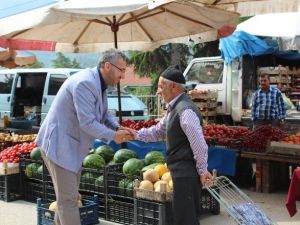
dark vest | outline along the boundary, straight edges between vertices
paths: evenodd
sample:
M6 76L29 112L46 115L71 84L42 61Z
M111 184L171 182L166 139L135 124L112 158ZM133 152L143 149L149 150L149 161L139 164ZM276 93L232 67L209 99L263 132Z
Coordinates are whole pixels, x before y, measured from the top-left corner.
M183 131L180 125L180 116L185 109L192 109L196 113L199 119L202 126L202 118L200 112L198 108L192 101L190 97L183 93L177 100L173 106L168 116L166 131L167 133L166 137L167 151L167 163L173 177L192 177L199 176L196 169L196 164L194 159L193 154L189 141L187 137Z

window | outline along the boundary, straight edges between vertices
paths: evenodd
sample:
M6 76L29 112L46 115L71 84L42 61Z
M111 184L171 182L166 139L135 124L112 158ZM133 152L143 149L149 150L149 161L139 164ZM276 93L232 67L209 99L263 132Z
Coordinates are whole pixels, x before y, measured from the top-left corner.
M13 82L14 76L14 74L0 74L0 93L3 94L10 94L12 89Z
M58 91L62 85L63 83L67 78L67 76L66 75L58 74L52 74L50 75L49 84L48 95L56 95Z
M192 82L205 84L209 84L222 83L223 75L223 62L218 62L214 61L216 62L198 62L193 64L190 69L186 75L186 81L188 82Z

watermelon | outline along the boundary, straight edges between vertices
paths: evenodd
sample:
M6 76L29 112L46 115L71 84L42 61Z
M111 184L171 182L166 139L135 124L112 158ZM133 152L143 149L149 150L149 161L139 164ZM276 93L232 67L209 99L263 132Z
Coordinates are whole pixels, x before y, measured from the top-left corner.
M132 197L133 195L134 181L131 182L130 181L126 187L126 191L125 192L127 196Z
M132 183L132 181L126 178L125 178L121 180L120 180L118 184L118 191L120 195L126 195L127 187L128 186L131 181Z
M129 149L121 149L119 150L115 153L114 158L113 158L116 163L123 163L127 161L129 159L133 158L137 158L137 154L133 151Z
M84 184L94 184L97 177L96 177L94 173L89 172L85 172L85 173L81 175L80 182Z
M100 155L96 154L91 154L87 155L84 159L83 163L83 167L88 168L96 169L101 170L103 169L105 165L105 161Z
M39 166L39 167L37 171L37 174L40 176L42 176L43 172L43 165Z
M162 153L158 151L152 151L147 153L144 160L145 160L145 164L148 165L155 163L163 163L161 164L165 163L165 158L163 154L164 153Z
M141 171L144 172L149 169L153 169L158 165L162 163L153 163L149 165L148 165L144 167L143 167Z
M98 177L95 179L95 186L103 187L104 185L104 176L103 175Z
M95 149L94 153L98 154L104 159L106 163L108 163L112 160L114 156L114 152L112 148L110 146L106 145L103 145L101 146L96 149Z
M30 153L30 158L34 160L42 160L41 152L40 148L37 147L33 149L32 150Z
M144 167L144 164L142 160L134 158L130 158L132 159L128 159L124 164L122 170L123 168L123 173L129 175L136 175L140 174L141 169Z
M27 165L25 169L25 175L29 178L35 177L37 175L39 167L40 167L40 164L35 163L31 163Z

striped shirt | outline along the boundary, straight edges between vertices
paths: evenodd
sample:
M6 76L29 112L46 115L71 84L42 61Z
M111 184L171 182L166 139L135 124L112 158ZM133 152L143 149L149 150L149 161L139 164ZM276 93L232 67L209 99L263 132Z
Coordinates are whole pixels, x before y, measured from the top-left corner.
M252 102L252 119L255 120L276 120L276 119L280 120L285 119L286 115L286 110L284 104L284 103L281 92L276 88L272 87L269 87L269 90L265 92L260 89L255 92Z
M191 148L193 152L194 158L196 162L196 168L199 175L204 175L207 171L208 146L205 141L202 128L200 124L200 120L194 111L190 109L185 109L180 116L180 125L183 131L187 137L190 143ZM166 133L166 126L168 119L168 113L156 125L149 128L144 128L138 131L137 135L137 139L146 142L152 142L160 140L165 139ZM180 94L170 102L169 107L173 108L172 107L176 101L180 96Z

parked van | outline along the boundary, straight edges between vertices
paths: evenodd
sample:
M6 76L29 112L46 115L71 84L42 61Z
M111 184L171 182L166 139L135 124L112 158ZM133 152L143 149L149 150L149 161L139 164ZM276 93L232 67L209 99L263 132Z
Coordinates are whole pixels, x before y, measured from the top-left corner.
M36 114L37 126L46 117L52 102L62 84L68 77L77 72L81 69L57 68L58 69L39 68L41 69L14 69L0 70L0 119L5 116L12 117L22 117L27 112ZM138 104L122 104L122 114L125 113L125 118L138 119L140 120L149 118L147 107L141 100L135 98L131 98L138 102ZM108 105L110 111L118 112L117 104L114 104L116 97L115 95L108 95ZM126 109L127 106L132 108ZM127 110L130 113L127 115Z

